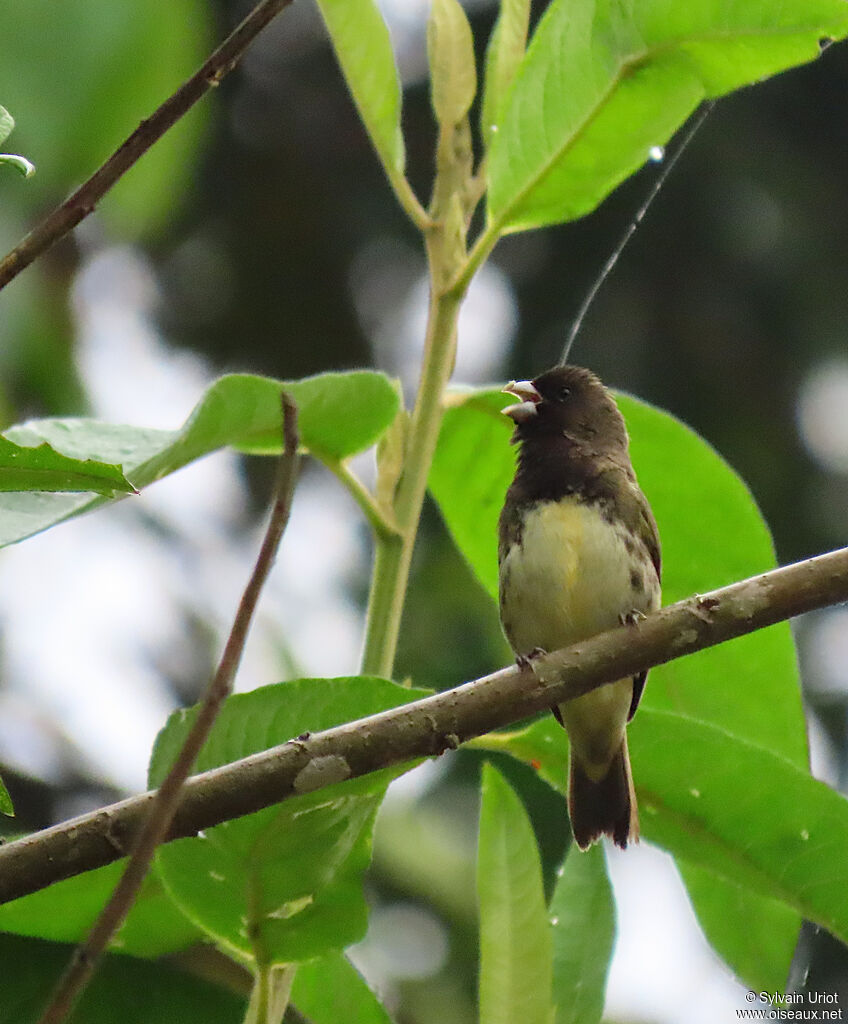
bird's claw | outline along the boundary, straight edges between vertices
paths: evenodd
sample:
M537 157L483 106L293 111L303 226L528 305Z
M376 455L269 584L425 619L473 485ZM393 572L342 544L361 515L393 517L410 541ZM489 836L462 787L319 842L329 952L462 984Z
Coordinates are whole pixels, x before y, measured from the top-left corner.
M520 654L516 656L516 663L519 668L523 670L532 667L532 662L548 653L545 649L537 646L529 652L525 654Z
M628 612L620 614L619 618L621 626L622 625L634 626L647 617L642 611L635 609Z

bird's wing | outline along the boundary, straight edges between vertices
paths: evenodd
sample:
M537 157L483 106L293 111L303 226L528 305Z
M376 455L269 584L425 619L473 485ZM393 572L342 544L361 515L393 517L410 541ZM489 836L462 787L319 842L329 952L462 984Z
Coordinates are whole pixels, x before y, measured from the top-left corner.
M646 548L656 571L658 582L661 578L661 546L657 524L648 500L641 491L638 491L639 517L639 531L640 537ZM632 719L638 707L645 686L647 670L633 677L633 693L628 714L628 721Z

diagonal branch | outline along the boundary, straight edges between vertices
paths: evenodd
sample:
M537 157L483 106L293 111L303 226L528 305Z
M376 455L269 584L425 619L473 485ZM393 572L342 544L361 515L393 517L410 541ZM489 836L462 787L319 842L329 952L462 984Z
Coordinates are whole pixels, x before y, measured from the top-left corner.
M167 835L180 802L186 780L226 698L230 693L261 591L273 565L289 517L298 464L297 408L284 391L281 396L284 449L278 464L274 503L262 545L250 578L242 596L218 669L210 683L192 727L161 786L153 795L140 830L132 843L131 855L118 884L83 942L76 950L40 1020L40 1024L60 1024L66 1017L89 980L103 951L130 911L148 871L157 847Z
M387 766L441 753L469 739L523 719L610 682L807 612L848 600L848 548L840 549L669 606L633 625L620 627L534 661L531 668L510 667L442 693L313 735L305 734L280 746L188 779L167 839L189 836L219 823L258 810L313 788L347 777L357 777ZM154 798L148 792L0 847L0 904L127 855Z
M67 200L54 210L0 261L0 290L4 287L31 263L90 214L109 189L120 179L160 137L183 117L205 93L218 84L236 66L250 43L281 10L293 0L262 0L211 55L196 73L189 79L148 118L142 121L138 127L91 177L86 180Z

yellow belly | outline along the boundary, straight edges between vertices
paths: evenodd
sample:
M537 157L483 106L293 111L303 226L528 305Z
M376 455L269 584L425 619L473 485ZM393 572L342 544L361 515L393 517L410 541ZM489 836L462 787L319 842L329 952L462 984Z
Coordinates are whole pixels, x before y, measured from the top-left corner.
M538 647L550 652L619 625L623 617L635 611L646 612L659 606L659 585L648 557L628 550L622 529L602 518L599 508L570 497L555 503L541 503L527 512L519 541L505 552L500 567L502 623L515 653L526 654ZM632 696L632 682L629 678L601 688L560 707L575 752L591 775L602 774L620 744ZM641 588L633 585L634 571L642 580Z
M626 549L623 529L604 520L597 507L568 498L555 503L541 503L526 513L520 543L513 544L505 553L500 568L501 592L501 617L509 640L516 653L526 653L537 647L552 651L618 625L624 615L658 606L658 589L655 572L645 557L638 559ZM631 574L635 568L645 581L640 591L633 588Z

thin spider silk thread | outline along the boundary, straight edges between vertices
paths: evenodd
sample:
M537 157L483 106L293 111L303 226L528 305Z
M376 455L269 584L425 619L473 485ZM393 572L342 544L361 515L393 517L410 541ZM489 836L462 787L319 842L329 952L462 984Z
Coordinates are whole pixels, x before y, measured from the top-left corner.
M715 105L714 99L704 104L675 151L664 164L660 174L623 234L620 240L601 270L583 301L573 322L563 349L559 365L565 365L571 349L586 316L598 292L613 270L620 256L683 153L700 128Z

